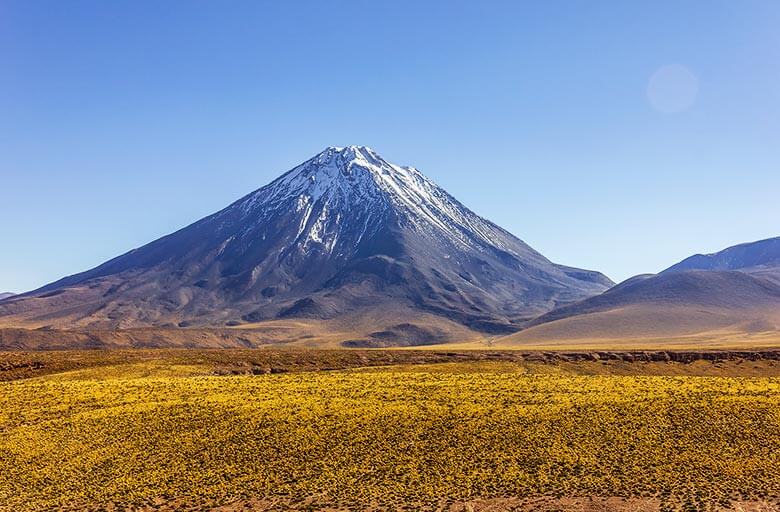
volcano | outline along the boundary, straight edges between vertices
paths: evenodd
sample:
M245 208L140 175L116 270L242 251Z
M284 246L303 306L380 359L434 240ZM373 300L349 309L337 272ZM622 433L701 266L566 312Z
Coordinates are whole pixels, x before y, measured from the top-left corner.
M600 293L613 283L598 272L555 264L502 228L478 216L414 168L391 164L366 146L330 147L226 208L187 227L89 270L0 302L0 319L4 325L41 328L118 329L149 327L250 327L277 320L314 320L348 324L356 318L393 319L377 323L377 330L360 336L379 345L394 339L448 339L447 332L433 333L415 320L435 317L483 334L515 332L524 322L554 308Z

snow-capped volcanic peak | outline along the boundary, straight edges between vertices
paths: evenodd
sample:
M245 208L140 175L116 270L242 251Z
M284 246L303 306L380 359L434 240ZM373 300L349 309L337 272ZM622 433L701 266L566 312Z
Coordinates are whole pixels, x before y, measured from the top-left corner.
M400 219L418 232L445 236L452 242L479 248L485 245L492 245L511 252L494 231L504 231L473 213L415 168L396 165L387 161L368 146L329 147L317 155L241 201L241 207L247 212L260 208L264 209L285 203L294 197L297 211L307 211L301 226L308 225L308 216L315 205L319 205L317 222L312 227L308 239L318 239L323 226L332 217L344 217L346 213L358 209L377 217L390 206Z
M376 199L376 181L373 175L387 170L392 167L367 147L350 146L346 148L330 147L311 159L296 167L256 193L258 199L269 200L282 200L292 196L304 197L306 202L314 202L331 195L338 195L355 199Z

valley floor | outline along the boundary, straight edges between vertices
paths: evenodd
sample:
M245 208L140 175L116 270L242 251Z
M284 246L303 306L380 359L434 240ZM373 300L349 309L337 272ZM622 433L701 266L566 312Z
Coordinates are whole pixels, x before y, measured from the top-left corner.
M543 511L780 510L780 361L775 353L656 353L643 359L635 354L540 354L509 352L182 350L0 353L0 473L0 510L362 510Z

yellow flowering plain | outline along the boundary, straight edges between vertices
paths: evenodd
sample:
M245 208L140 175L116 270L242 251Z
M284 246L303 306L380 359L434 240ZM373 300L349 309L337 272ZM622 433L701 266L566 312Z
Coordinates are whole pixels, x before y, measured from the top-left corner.
M404 504L415 510L478 497L525 496L655 496L671 509L704 509L739 498L775 503L780 492L780 378L629 376L581 376L536 372L511 364L457 364L249 376L202 376L197 366L159 367L150 363L73 372L0 384L0 510L34 510L156 506L168 502L205 506L255 498L279 497L289 505L306 502L309 509L338 505L358 511L368 507L394 509Z

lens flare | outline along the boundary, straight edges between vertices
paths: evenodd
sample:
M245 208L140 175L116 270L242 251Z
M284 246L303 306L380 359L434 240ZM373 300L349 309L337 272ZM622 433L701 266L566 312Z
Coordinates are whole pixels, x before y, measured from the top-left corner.
M689 109L695 101L698 93L698 79L691 70L681 64L670 64L662 67L655 71L649 80L647 88L647 96L653 108L664 113L677 113Z

